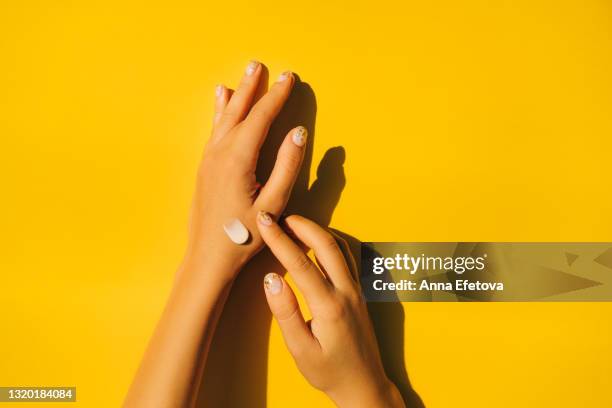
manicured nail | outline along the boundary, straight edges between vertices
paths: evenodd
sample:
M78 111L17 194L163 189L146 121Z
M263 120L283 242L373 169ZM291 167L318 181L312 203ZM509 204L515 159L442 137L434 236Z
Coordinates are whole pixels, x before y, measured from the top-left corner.
M273 224L273 220L269 213L268 213L264 211L259 211L258 213L258 217L257 217L260 224L265 226L269 226Z
M286 71L282 73L278 76L277 82L282 82L289 78L291 75L292 74L291 71Z
M280 276L275 273L270 273L265 276L264 281L264 285L267 292L273 295L276 295L280 293L283 285Z
M255 72L259 65L259 62L257 61L250 61L246 68L245 72L247 76L251 76Z
M221 97L221 94L222 96L224 90L224 86L219 84L220 85L216 85L215 89L215 93L217 98Z
M307 137L307 131L305 127L301 126L300 125L294 132L292 136L292 139L295 145L301 147L305 145Z

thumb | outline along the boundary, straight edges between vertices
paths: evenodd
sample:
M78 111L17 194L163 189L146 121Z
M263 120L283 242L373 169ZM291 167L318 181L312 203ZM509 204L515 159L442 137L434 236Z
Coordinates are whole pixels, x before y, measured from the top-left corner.
M281 276L275 273L268 273L264 279L264 287L267 300L271 311L278 323L289 352L296 358L297 358L312 349L316 342L312 334L303 317L293 290Z

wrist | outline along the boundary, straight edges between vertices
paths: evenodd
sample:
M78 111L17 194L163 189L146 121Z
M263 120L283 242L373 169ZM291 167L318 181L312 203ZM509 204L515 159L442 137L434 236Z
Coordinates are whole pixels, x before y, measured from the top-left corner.
M377 384L369 383L365 386L361 387L354 384L345 392L335 393L330 393L329 395L339 408L354 408L358 407L379 408L405 408L405 404L395 384L385 378Z
M181 268L199 276L204 276L211 279L233 280L240 271L252 256L252 250L233 244L216 244L208 242L200 242L198 243L189 245Z
M189 280L192 284L209 286L218 283L223 285L232 283L247 261L238 257L230 256L226 256L218 251L213 252L209 255L189 251L187 252L177 274L177 279L184 279Z

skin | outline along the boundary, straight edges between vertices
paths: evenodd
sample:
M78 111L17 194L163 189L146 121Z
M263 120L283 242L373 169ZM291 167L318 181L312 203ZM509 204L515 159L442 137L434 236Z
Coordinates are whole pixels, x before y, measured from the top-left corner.
M124 402L125 407L183 407L193 405L201 372L217 322L235 277L248 260L264 246L256 226L256 214L259 209L267 208L277 215L283 210L300 167L305 148L294 143L292 136L297 128L290 131L279 149L274 169L264 186L260 188L255 178L259 150L265 139L272 122L289 95L295 79L291 73L286 73L255 103L262 82L263 65L250 63L236 91L218 86L212 133L204 152L198 172L196 190L193 204L188 248L183 263L179 269L169 298ZM245 245L235 245L222 229L223 222L237 217L251 233L250 239Z
M346 242L326 231L315 223L301 216L291 216L285 219L286 227L296 239L291 238L274 220L269 214L263 212L258 215L258 227L264 241L292 277L298 289L302 292L312 316L308 323L304 320L293 290L281 276L271 273L263 280L267 301L283 335L287 347L304 377L316 388L324 392L340 407L406 407L396 387L386 377L379 353L376 340L366 306L361 296L354 261L351 256ZM319 267L315 265L305 253L304 248L313 248Z
M235 278L252 257L267 244L294 277L299 289L303 291L314 317L310 327L304 322L291 288L277 275L282 285L279 295L266 292L270 308L280 324L288 346L302 372L312 385L324 391L341 407L404 407L395 386L385 376L366 308L359 295L359 289L338 247L331 244L329 234L312 222L296 217L287 218L288 225L302 242L315 250L328 277L324 278L296 243L292 241L272 219L282 212L288 200L305 152L305 129L300 127L290 130L279 149L274 167L267 182L261 187L255 176L259 152L272 122L288 98L294 83L294 76L288 72L281 75L265 94L264 68L261 64L251 62L236 91L221 86L217 87L212 134L205 148L199 169L190 225L189 243L184 260L177 273L169 298L124 402L124 407L185 407L194 405L211 341L219 318ZM234 244L224 232L222 225L235 217L250 231L250 239L243 245ZM271 224L262 224L259 214L268 214Z

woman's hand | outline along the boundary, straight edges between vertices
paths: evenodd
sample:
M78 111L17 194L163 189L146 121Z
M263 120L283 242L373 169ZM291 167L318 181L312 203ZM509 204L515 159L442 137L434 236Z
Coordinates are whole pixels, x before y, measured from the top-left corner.
M300 371L313 386L323 391L340 407L405 407L396 387L387 378L382 365L376 340L366 307L361 296L356 277L350 273L355 267L353 258L346 259L339 246L339 242L346 250L346 243L333 236L311 221L299 216L291 216L286 219L286 224L291 233L304 245L313 249L319 266L315 265L298 245L281 228L268 213L261 212L258 216L258 227L262 238L293 278L297 286L303 294L313 318L309 323L305 322L292 289L278 274L268 274L264 281L266 296L271 310L279 325L288 348L295 360Z
M304 153L306 140L306 128L300 127L290 130L279 150L275 166L265 185L260 186L255 176L259 152L272 122L279 112L290 94L294 81L292 73L286 72L281 75L266 94L256 101L258 90L262 88L263 67L259 62L250 62L240 84L235 92L221 85L216 88L216 100L212 134L204 152L199 170L192 214L189 248L186 259L186 265L201 265L205 259L209 265L211 260L225 272L223 278L233 279L242 265L262 247L263 243L257 229L255 220L258 209L264 208L277 215L283 211L298 173ZM249 238L243 245L232 242L224 230L224 225L238 219L248 230Z
M192 406L215 328L233 281L241 266L264 245L256 226L256 216L258 208L265 208L279 215L286 204L303 158L307 132L301 127L291 130L280 147L275 165L267 182L260 188L255 178L259 150L265 139L271 124L290 94L294 81L292 73L283 73L266 94L256 101L260 89L265 88L262 78L264 67L253 61L248 67L238 89L234 92L222 86L217 87L217 93L213 130L201 162L192 213L190 237L186 258L178 273L167 303L125 400L125 407L179 407ZM224 230L224 224L236 219L248 229L249 238L242 246L232 242Z

